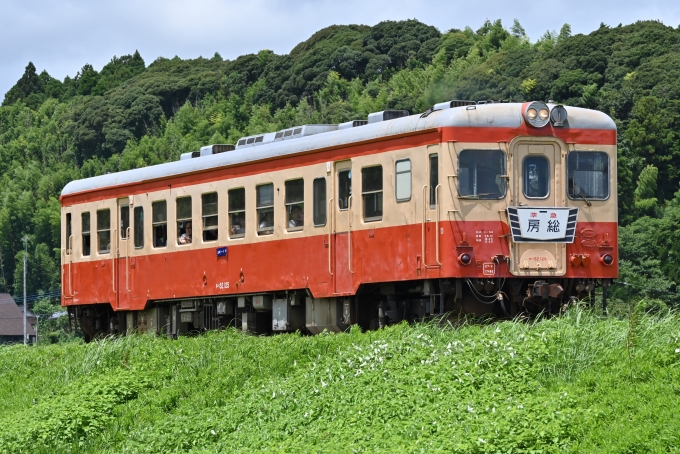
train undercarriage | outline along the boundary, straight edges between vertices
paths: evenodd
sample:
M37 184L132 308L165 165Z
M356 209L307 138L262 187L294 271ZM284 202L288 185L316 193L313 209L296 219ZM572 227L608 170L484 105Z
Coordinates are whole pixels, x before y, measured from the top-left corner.
M155 301L150 301L142 311L114 311L109 304L68 306L69 317L79 326L88 342L98 337L136 332L150 332L174 338L180 336L233 327L254 334L261 335L299 331L308 334L318 334L324 331L341 332L357 324L364 330L374 330L405 321L411 323L435 319L456 321L469 317L483 317L493 319L512 319L520 316L531 318L539 314L559 314L568 304L578 301L593 302L596 285L602 287L603 306L606 310L606 291L612 280L546 278L531 280L516 278L501 279L452 278L362 285L356 295L314 299L306 290Z

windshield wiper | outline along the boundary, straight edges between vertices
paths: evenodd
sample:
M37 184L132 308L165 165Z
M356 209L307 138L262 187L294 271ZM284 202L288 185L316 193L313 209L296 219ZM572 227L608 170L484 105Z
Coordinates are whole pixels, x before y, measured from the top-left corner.
M496 196L499 194L489 193L480 193L482 194L470 195L459 195L458 197L461 199L481 199L482 197L489 196Z
M588 200L583 192L579 186L578 190L578 194L586 203L588 207L592 206L592 203Z

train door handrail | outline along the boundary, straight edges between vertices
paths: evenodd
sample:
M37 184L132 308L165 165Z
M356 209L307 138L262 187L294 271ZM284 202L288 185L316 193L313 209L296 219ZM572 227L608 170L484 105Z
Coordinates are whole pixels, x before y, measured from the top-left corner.
M131 291L129 285L129 254L130 232L130 228L129 226L126 230L126 289L128 293Z
M117 294L115 282L116 278L115 267L116 269L116 258L118 254L118 248L114 244L117 239L117 229L113 229L113 237L111 241L111 251L110 251L112 258L112 285L114 294Z
M72 245L72 241L73 235L70 235L68 241L68 248L71 252L70 254L66 254L69 256L68 265L68 273L69 291L70 297L73 297L74 295L72 279L72 267L71 269L72 261L72 256L73 252Z
M421 234L421 253L423 265L427 267L425 252L426 249L425 244L426 237L425 236L426 212L426 192L429 185L424 185L422 189L422 211Z
M352 269L352 253L351 249L352 243L351 244L352 226L352 197L351 194L348 198L348 256L348 267L351 274L355 273Z
M328 241L328 246L329 250L328 255L328 269L331 276L333 275L332 268L332 247L333 221L334 215L333 202L334 198L330 198L328 202L328 208L329 206L328 215L329 226Z
M440 260L440 239L439 241L440 233L440 222L441 202L439 198L439 190L442 184L438 184L435 188L435 193L436 215L436 230L435 234L436 242L436 259L437 263L440 268L442 264Z

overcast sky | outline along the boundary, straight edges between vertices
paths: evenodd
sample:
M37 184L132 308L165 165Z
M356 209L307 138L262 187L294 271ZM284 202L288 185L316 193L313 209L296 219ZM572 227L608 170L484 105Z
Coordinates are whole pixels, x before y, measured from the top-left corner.
M247 1L225 0L115 0L0 0L0 100L22 75L28 62L32 60L39 72L45 69L51 75L61 80L68 75L73 77L86 62L99 71L114 55L121 56L139 50L147 65L160 56L171 58L176 55L182 58L211 57L217 51L225 60L267 48L279 54L288 53L298 43L307 39L319 29L335 24L360 24L373 25L384 20L416 19L436 27L443 32L451 28L480 27L486 19L501 19L508 28L517 17L533 42L547 30L559 30L564 23L571 24L573 33L588 33L598 28L601 22L613 26L632 23L638 20L655 19L675 28L680 24L680 2L669 0L571 0L553 1L455 0L313 0L253 0Z

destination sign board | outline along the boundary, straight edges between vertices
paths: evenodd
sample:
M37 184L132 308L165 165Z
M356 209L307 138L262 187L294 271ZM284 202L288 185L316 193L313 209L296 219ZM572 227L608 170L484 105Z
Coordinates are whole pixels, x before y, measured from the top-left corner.
M578 213L578 208L553 207L508 207L507 211L511 226L511 233L515 242L534 242L573 243Z

